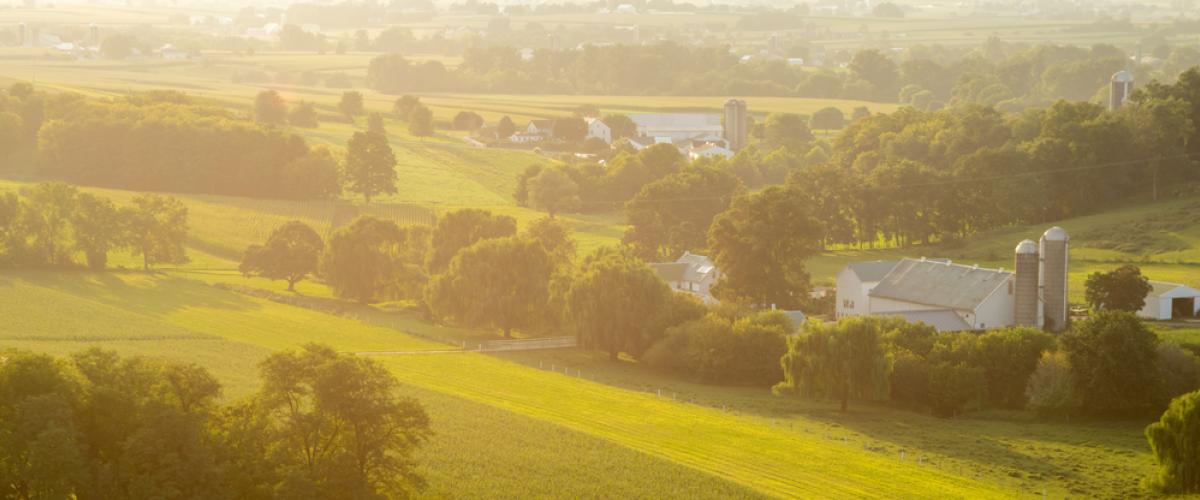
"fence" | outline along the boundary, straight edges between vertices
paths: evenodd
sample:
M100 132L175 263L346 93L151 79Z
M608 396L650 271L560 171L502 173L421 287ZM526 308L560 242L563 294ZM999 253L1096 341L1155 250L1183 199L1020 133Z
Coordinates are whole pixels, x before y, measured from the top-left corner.
M567 336L563 337L557 337L530 339L496 340L487 341L477 344L475 350L484 352L513 351L555 349L572 348L577 346L577 338L573 336ZM464 349L470 347L464 345Z

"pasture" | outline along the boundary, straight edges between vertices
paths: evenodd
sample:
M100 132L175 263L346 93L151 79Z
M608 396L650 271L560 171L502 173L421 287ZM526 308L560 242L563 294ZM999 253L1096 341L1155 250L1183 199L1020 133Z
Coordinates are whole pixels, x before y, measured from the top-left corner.
M427 404L437 434L421 456L433 496L532 496L609 497L615 494L728 498L771 496L968 497L1056 496L1125 496L1136 492L1136 482L1151 466L1139 424L1034 422L1008 415L981 415L947 421L877 406L856 405L844 416L825 404L772 396L765 389L725 388L692 384L651 373L631 362L609 363L588 352L570 350L505 354L413 354L378 358ZM212 370L226 386L226 398L239 398L255 388L255 363L271 351L321 341L343 351L444 349L457 333L402 318L391 326L298 308L213 287L176 273L159 274L19 271L0 276L0 316L17 319L0 326L0 346L63 354L98 346L133 354L197 363ZM64 316L86 319L63 323Z

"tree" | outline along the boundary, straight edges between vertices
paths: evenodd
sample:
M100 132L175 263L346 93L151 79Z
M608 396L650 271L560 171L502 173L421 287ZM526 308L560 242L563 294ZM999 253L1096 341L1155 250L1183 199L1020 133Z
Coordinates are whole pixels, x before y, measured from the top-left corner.
M319 126L318 113L313 103L305 101L302 101L295 104L288 113L287 122L293 126L304 128L316 128Z
M68 498L85 482L88 475L85 443L73 413L82 403L82 383L68 365L47 355L0 351L4 360L0 365L0 479L5 498Z
M254 117L255 121L265 124L274 125L283 125L286 121L288 113L287 107L281 96L275 90L265 90L258 93L255 100Z
M23 146L27 142L23 139L26 135L24 122L20 115L11 112L7 112L0 110L0 165Z
M758 193L736 197L730 207L715 218L708 234L709 247L715 262L723 275L714 292L722 297L738 300L745 300L756 306L767 307L773 304L784 309L796 308L804 301L810 283L804 263L819 250L820 229L811 215L811 210L799 194L791 188L772 186Z
M566 294L563 320L577 335L581 346L608 352L610 360L617 360L620 353L625 352L637 357L662 336L665 328L672 325L654 320L672 308L668 304L677 299L687 299L682 296L677 297L661 279L643 263L622 251L610 248L602 248L585 260Z
M338 106L339 111L348 117L352 117L362 114L364 109L363 96L360 92L354 91L346 91L342 93Z
M337 296L344 297L366 303L386 296L403 270L401 251L405 236L395 223L364 215L350 225L335 232L329 241L320 263L321 274Z
M1074 391L1074 382L1068 357L1065 352L1044 352L1029 379L1026 390L1027 408L1043 416L1056 415L1069 416L1070 412L1078 406L1078 400Z
M423 105L418 105L409 115L409 133L415 136L421 137L433 135L434 131L433 115L431 110L427 107Z
M845 118L843 113L839 108L831 107L826 107L815 112L811 117L809 122L809 126L814 129L823 130L834 130L843 128L845 125Z
M789 392L804 396L834 398L839 400L841 411L846 412L850 398L881 400L887 392L888 360L882 342L881 319L876 317L852 317L839 320L834 326L812 321L804 324L799 335L788 338L788 349L782 360L784 380L775 389L781 392Z
M876 4L872 10L872 15L876 17L893 18L901 18L905 16L904 12L900 7L893 3L887 2L881 2L883 3Z
M638 256L646 260L673 259L685 251L696 251L706 247L708 229L717 215L729 208L732 199L744 191L741 182L726 170L708 167L692 167L667 176L646 185L625 205L629 226L623 239L624 243L631 245Z
M418 401L398 395L400 382L376 361L356 356L339 354L327 346L308 344L300 350L273 354L260 364L261 387L257 399L269 423L266 431L278 448L283 476L281 497L302 496L373 498L407 498L424 485L411 455L430 435L428 416Z
M149 271L152 265L165 263L180 264L188 261L184 246L188 231L188 209L178 200L172 197L150 194L133 197L132 206L122 208L120 212L127 225L129 242L134 254L143 256L143 269Z
M804 120L800 115L789 113L771 113L767 118L764 127L764 140L773 147L786 147L797 153L807 152L814 138L813 134Z
M74 235L75 249L83 253L87 260L88 267L94 270L101 270L106 267L108 252L128 241L118 210L110 200L87 193L79 193L74 204L74 211L71 218Z
M404 121L408 121L412 112L421 105L419 97L408 95L403 95L394 102L393 111L397 116L397 118Z
M516 234L516 221L511 216L497 215L483 209L462 209L445 214L439 218L432 233L427 265L429 273L439 273L447 267L454 256L461 250L483 240L509 237Z
M458 130L471 131L477 130L484 125L484 119L476 113L469 111L461 111L455 115L452 122L453 127Z
M527 328L538 324L540 315L544 314L548 297L550 277L556 265L540 241L518 237L483 240L458 252L444 272L433 277L426 291L426 301L435 316L453 319L463 326L499 328L510 339L513 328Z
M1152 290L1149 280L1141 274L1140 269L1136 266L1127 264L1107 273L1094 272L1086 280L1086 299L1093 310L1110 310L1136 312L1142 309L1145 304L1145 298Z
M386 131L383 116L379 113L371 113L368 118L367 128L368 132L386 136Z
M505 115L499 120L497 127L497 134L498 138L503 139L510 137L516 132L516 127L512 120L509 116Z
M528 185L529 202L531 206L545 210L552 219L557 212L570 208L579 202L579 192L578 185L564 172L558 168L545 168L536 176L529 180Z
M557 267L563 267L570 264L574 260L576 249L576 243L567 226L559 220L546 217L537 219L528 225L524 232L524 237L540 243Z
M138 41L129 35L121 34L114 34L106 37L101 43L99 49L101 54L107 59L114 59L118 60L128 58L133 52Z
M578 142L583 141L587 134L588 130L587 123L581 118L573 117L555 119L553 127L553 137L560 140L570 142Z
M72 263L73 246L71 242L71 224L79 191L74 187L60 182L42 183L22 191L23 196L19 212L18 227L24 235L24 246L28 251L28 257L38 264L51 265L68 265Z
M622 114L611 114L605 116L602 120L604 124L610 127L613 141L623 138L628 138L637 136L637 127L635 122L626 115Z
M857 51L851 61L848 68L853 76L870 84L877 96L892 96L897 95L896 90L899 80L899 69L893 60L879 50L872 49Z
M397 192L396 183L395 157L385 135L369 132L355 132L347 144L347 155L345 163L345 174L348 188L352 191L363 195L365 202L370 203L372 197L379 194L393 194Z
M975 337L967 359L970 365L982 369L985 385L985 400L991 407L1018 409L1025 406L1027 385L1031 375L1036 369L1043 352L1053 348L1055 344L1054 337L1036 328L1014 327L989 331Z
M338 170L338 164L329 148L322 145L312 148L305 155L286 164L282 170L280 185L281 196L292 199L326 199L336 197L341 194L341 181Z
M1125 414L1137 415L1154 408L1160 382L1156 368L1156 355L1157 335L1132 313L1123 311L1103 310L1093 315L1090 319L1075 323L1070 332L1062 337L1061 343L1070 363L1075 390L1083 410L1096 415Z
M1175 397L1194 391L1200 387L1200 358L1173 342L1160 342L1156 350L1156 365L1160 382L1161 390L1156 402L1159 407L1166 408Z
M258 276L273 280L286 280L288 284L288 291L294 291L294 285L318 270L319 259L324 246L322 239L311 227L299 221L291 221L273 230L264 245L252 245L247 248L238 270L245 276Z
M1200 440L1200 390L1175 398L1158 421L1148 426L1145 433L1158 467L1154 474L1146 479L1146 484L1154 491L1167 494L1191 494L1200 493L1200 447L1195 446Z

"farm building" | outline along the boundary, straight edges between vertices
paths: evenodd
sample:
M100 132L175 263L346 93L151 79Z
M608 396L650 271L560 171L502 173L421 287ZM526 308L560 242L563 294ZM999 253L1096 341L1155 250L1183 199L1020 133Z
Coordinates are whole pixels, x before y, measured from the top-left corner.
M702 145L690 147L687 153L690 160L694 161L703 158L710 158L714 157L727 158L733 158L734 152L718 144L711 143L707 143Z
M544 138L549 138L553 137L554 120L550 119L534 119L536 120L531 120L526 129L525 133L529 135L536 135L541 136Z
M589 139L596 138L602 140L607 144L612 144L612 135L611 128L600 119L598 118L586 118L585 120L587 124L587 133L586 138Z
M1156 320L1167 320L1196 317L1200 310L1200 290L1185 285L1158 281L1151 281L1152 290L1145 299L1145 305L1138 313L1140 317Z
M1055 227L1045 232L1039 244L1025 239L1014 249L1015 272L956 264L948 260L912 259L852 263L840 272L837 279L836 316L880 315L901 316L910 321L927 323L941 331L979 330L1017 325L1037 326L1059 331L1066 325L1067 301L1068 237L1063 229Z
M713 262L706 256L693 254L686 252L674 262L660 263L654 263L648 264L674 291L693 295L699 298L704 304L714 304L718 302L711 294L711 287L720 277L720 273Z
M634 114L629 116L636 126L637 135L641 137L655 138L657 142L673 142L677 140L686 140L698 137L709 136L721 137L725 134L721 115L716 114L680 113L678 114Z

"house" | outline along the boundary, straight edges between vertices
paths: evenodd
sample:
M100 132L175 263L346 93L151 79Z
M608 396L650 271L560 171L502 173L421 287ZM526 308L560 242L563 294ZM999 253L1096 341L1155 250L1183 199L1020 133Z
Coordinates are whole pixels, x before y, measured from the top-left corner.
M716 157L728 159L733 158L734 152L723 146L711 143L707 143L702 145L690 147L687 153L690 160L694 161L703 158L711 158Z
M869 314L904 317L910 321L922 321L935 327L940 331L981 330L1015 325L1015 292L1014 273L999 269L989 269L943 261L904 259L899 262L867 293Z
M601 140L608 144L612 144L612 133L611 128L600 119L592 117L593 118L585 118L585 122L587 123L587 133L586 138L591 139L596 138Z
M852 263L848 265L836 276L836 318L870 314L869 299L869 293L896 265L898 261L888 261L879 260L873 261Z
M535 133L523 132L521 133L516 133L508 137L507 140L513 143L517 143L522 144L540 142L546 139L545 135Z
M700 299L704 304L715 304L719 302L711 295L711 287L720 279L720 272L708 257L686 252L674 262L660 263L652 263L648 265L676 292L690 294Z
M549 119L534 119L536 120L531 120L526 129L526 134L539 135L545 138L552 138L555 120Z
M1200 310L1200 290L1181 284L1156 281L1150 281L1152 289L1145 298L1145 305L1137 314L1141 317L1154 320L1167 320L1196 317Z
M678 140L684 140L706 136L722 137L724 133L721 114L678 113L676 114L634 114L629 116L636 126L637 135L643 137L666 138L671 141Z

